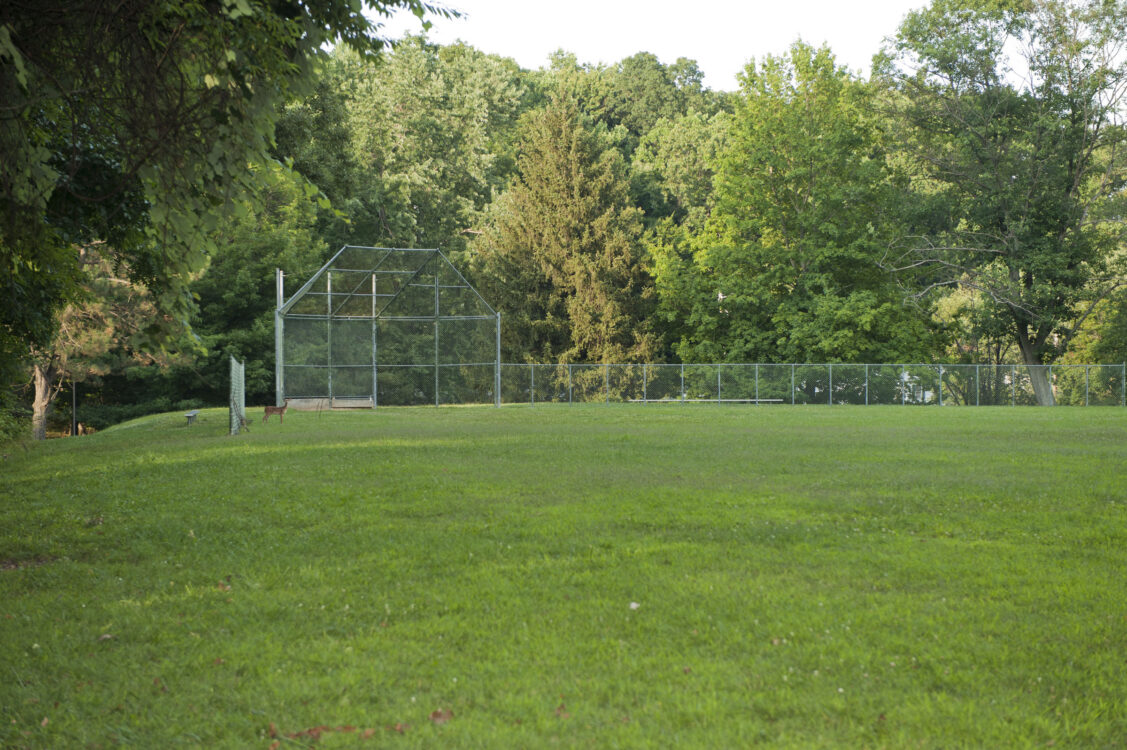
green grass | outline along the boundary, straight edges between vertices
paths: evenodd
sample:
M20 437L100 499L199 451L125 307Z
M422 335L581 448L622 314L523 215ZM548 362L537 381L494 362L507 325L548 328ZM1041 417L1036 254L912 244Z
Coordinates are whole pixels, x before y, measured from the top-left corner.
M392 409L371 413L289 413L284 425L253 422L250 435L225 437L226 411L210 410L190 429L179 414L142 419L85 439L53 441L0 461L0 745L13 748L150 747L747 747L1123 747L1127 721L1127 409L600 406Z

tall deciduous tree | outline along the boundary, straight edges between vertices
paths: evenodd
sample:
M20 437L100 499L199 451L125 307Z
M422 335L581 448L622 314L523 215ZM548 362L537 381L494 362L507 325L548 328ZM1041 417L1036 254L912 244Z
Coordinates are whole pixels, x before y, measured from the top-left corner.
M887 262L918 294L959 285L980 291L996 319L1004 322L1026 365L1049 364L1061 355L1092 306L1117 286L1106 262L1119 237L1099 215L1100 204L1123 189L1127 175L1127 132L1124 128L1127 64L1122 45L1127 35L1127 4L1100 0L936 0L927 8L909 14L900 30L884 75L903 93L904 146L931 190L944 199L949 216L932 232L903 239ZM1031 379L1040 404L1053 404L1053 394L1044 371L1036 368Z
M487 291L506 314L506 343L511 350L531 357L564 362L648 361L659 351L650 316L654 301L651 279L642 267L639 243L640 211L630 205L623 159L596 131L585 126L573 101L558 98L528 118L518 161L519 176L495 207L494 225L479 245L478 273Z
M362 11L365 6L379 14L405 6L421 16L435 9L423 0L306 0L297 3L266 0L127 0L111 3L90 0L0 3L0 269L0 360L22 355L28 345L45 346L52 334L54 315L80 287L81 278L76 244L103 239L136 280L147 284L159 308L184 321L191 311L188 277L204 264L217 215L243 192L255 192L249 164L266 161L279 105L308 86L313 62L324 55L323 45L336 39L363 51L378 50L383 43ZM162 334L160 327L149 326L150 338Z
M131 281L127 270L118 268L107 260L104 245L98 243L79 250L82 277L81 299L71 302L58 315L55 334L49 346L32 348L31 367L34 392L32 404L32 438L44 440L48 412L64 381L81 382L106 374L130 362L149 364L168 361L168 355L145 347L139 333L161 315L147 289Z
M463 250L467 236L463 232L476 226L480 212L506 184L514 168L512 151L518 119L529 91L515 62L485 54L464 45L438 47L417 36L407 40L377 66L344 54L336 61L345 96L352 157L356 166L355 191L343 207L352 221L352 240L361 244L381 243L404 247L440 247L449 252Z
M796 43L786 57L771 57L747 67L726 147L718 159L713 215L703 228L691 234L666 228L654 250L664 311L683 320L678 354L688 361L894 361L918 357L929 343L923 318L904 306L876 262L889 237L894 192L867 86L836 65L830 51Z

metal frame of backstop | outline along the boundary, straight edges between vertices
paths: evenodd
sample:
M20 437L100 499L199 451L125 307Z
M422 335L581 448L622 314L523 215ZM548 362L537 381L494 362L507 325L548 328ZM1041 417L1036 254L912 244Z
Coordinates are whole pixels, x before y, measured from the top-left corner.
M395 405L491 403L500 406L500 316L440 250L344 246L287 300L284 274L276 271L277 303L275 314L275 378L277 406L294 399L329 408Z

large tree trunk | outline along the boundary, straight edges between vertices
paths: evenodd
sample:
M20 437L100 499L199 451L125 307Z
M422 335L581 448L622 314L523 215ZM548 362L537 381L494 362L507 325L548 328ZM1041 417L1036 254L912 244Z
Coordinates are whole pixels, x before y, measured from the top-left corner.
M47 413L54 398L55 393L51 386L54 373L53 367L44 368L41 364L35 364L33 372L35 392L33 402L32 435L34 440L44 440L46 436L46 421Z
M1056 404L1048 372L1048 367L1043 365L1032 343L1019 336L1019 347L1022 354L1023 362L1027 365L1031 383L1038 405L1045 406L1055 406Z

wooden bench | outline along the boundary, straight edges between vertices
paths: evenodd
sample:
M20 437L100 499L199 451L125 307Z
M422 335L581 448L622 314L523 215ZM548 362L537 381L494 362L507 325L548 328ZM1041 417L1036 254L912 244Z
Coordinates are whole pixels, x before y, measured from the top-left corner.
M191 410L185 414L187 421L187 426L191 425L195 422L197 417L199 413L199 410Z

